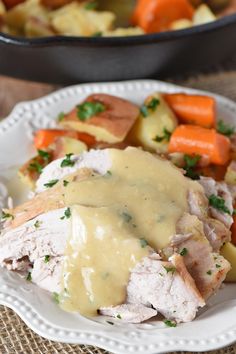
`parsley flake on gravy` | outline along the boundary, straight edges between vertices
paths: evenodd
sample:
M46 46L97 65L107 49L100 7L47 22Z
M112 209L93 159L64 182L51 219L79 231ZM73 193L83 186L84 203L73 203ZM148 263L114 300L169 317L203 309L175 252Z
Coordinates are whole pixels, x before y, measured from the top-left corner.
M129 223L132 219L132 216L129 214L125 212L124 211L121 215L125 222Z
M140 244L142 248L145 248L148 244L148 243L144 238L140 238Z
M163 321L166 326L171 327L176 327L177 325L175 321L167 320L167 319Z
M161 136L156 136L153 140L153 141L158 142L166 141L169 142L171 136L171 132L169 132L165 127L163 130L163 135Z
M105 111L106 109L105 105L103 103L97 102L85 102L77 106L77 116L79 120L84 121L85 121L94 116Z
M65 216L63 216L59 219L64 220L66 217L67 219L70 218L71 214L71 211L69 207L65 210L64 215Z
M49 182L44 184L44 185L46 188L50 188L54 186L56 184L58 184L56 183L60 180L56 179L53 179L55 180L50 180Z
M227 124L222 120L221 120L217 122L217 130L219 133L229 137L235 133L235 129L234 127Z
M71 158L73 154L74 153L69 153L68 155L67 153L65 159L63 159L60 166L63 167L73 167L75 163L75 161L71 160Z
M63 180L63 186L66 187L69 183L69 181L65 180Z
M213 194L209 196L209 202L210 206L211 206L220 211L224 213L230 214L231 215L230 211L226 205L225 206L225 201L224 199Z
M212 272L213 271L209 270L206 272L208 275L212 275Z

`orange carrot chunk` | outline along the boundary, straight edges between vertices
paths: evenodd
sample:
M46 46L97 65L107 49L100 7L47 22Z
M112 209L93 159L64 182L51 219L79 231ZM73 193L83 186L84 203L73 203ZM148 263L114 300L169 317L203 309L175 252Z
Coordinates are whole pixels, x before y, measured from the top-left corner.
M209 128L211 127L215 127L216 121L216 113L215 102L214 98L206 96L191 95L181 94L165 94L164 97L168 104L175 113L179 119L183 123L190 124L194 124Z
M214 164L223 165L229 160L230 148L230 140L226 137L218 133L217 133L215 129L207 129L202 127L191 125L181 125L176 128L171 137L168 149L169 153L178 152L190 155L204 155L209 156L210 162Z
M141 27L147 33L151 33L163 31L168 30L170 27L172 22L179 19L192 19L194 13L194 9L188 0L138 0L131 20L133 24Z
M73 138L77 138L77 133L72 131L63 130L55 129L42 129L38 131L37 131L34 138L34 144L36 149L38 149L47 148L50 144L54 143L54 142L57 137L64 136L69 136Z

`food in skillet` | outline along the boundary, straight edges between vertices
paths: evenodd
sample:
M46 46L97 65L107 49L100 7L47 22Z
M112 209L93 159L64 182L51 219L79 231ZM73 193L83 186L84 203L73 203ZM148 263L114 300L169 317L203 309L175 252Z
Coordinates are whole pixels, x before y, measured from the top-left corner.
M138 323L160 314L164 316L166 325L174 326L178 323L194 320L197 312L218 289L224 280L236 281L236 260L234 210L234 202L236 194L235 141L234 128L221 121L216 122L215 103L213 98L205 96L154 93L147 98L141 107L118 97L98 93L88 97L67 114L61 113L58 118L58 129L37 131L35 135L35 145L39 153L20 169L20 176L34 191L33 197L22 205L3 211L0 244L0 265L23 275L26 279L51 292L58 303L66 311L78 312L86 316L102 315L111 316L123 321Z
M29 37L41 37L58 35L83 36L127 36L181 29L214 21L219 17L230 12L235 11L233 3L229 0L213 0L209 1L193 0L134 0L113 1L101 0L97 1L89 0L85 1L67 0L0 0L0 31L8 34Z

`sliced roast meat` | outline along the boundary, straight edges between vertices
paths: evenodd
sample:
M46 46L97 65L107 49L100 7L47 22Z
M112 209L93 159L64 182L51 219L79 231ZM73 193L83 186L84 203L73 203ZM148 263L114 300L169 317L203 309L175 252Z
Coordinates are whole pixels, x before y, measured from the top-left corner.
M203 221L204 227L204 231L207 238L211 245L214 252L219 252L220 248L222 247L224 243L229 242L231 239L231 233L229 229L221 222L218 220L211 218L207 218Z
M106 316L117 318L124 322L133 323L140 323L149 319L157 315L157 311L155 309L145 306L141 304L121 304L123 305L100 308L99 310L99 314Z
M181 256L175 254L166 262L162 261L154 254L147 257L145 257L142 262L137 264L131 273L130 280L127 289L127 302L134 304L141 304L145 306L154 308L165 317L168 319L173 319L179 322L187 322L193 320L199 307L205 306L204 300L200 294L193 280L189 274L185 266Z
M42 258L39 258L35 260L31 274L32 280L32 281L40 287L51 292L61 293L61 281L63 261L63 257L52 257L47 255Z
M69 220L63 217L65 210L66 209L62 208L48 212L37 217L14 229L11 229L4 233L0 238L0 266L7 262L15 262L28 255L30 262L33 262L39 258L46 255L55 256L63 255L66 247L66 240L69 230Z
M178 235L173 237L172 240L173 252L183 254L184 262L189 272L195 281L196 285L204 299L209 298L219 287L225 278L227 273L231 268L229 263L223 257L216 253L214 253L212 248L204 233L204 229L203 224L195 215L185 214L179 221L177 225L177 229ZM184 239L179 238L179 234L189 235Z

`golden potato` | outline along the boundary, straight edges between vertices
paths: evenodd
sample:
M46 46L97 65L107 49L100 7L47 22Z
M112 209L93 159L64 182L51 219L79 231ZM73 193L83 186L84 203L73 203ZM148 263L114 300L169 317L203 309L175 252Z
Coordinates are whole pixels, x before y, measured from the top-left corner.
M79 154L83 152L88 150L87 145L82 142L76 139L75 139L68 137L59 137L55 143L55 147L53 157L54 155L54 159L56 159L64 156L67 154L73 153L74 154Z
M114 30L104 32L102 35L106 37L110 37L125 36L131 36L144 34L144 30L139 27L130 27L126 28L117 28Z
M225 259L227 259L231 265L232 268L227 275L226 280L226 281L231 282L235 282L236 280L236 248L232 243L228 242L222 247L221 252Z
M9 26L18 30L23 30L27 20L31 17L35 17L42 20L47 20L48 14L48 10L41 5L40 6L39 0L28 0L16 6L7 12L4 17L5 23Z
M196 10L193 17L193 25L200 25L215 21L216 19L216 17L209 7L205 4L201 4Z
M189 28L193 26L193 24L191 20L185 19L181 19L179 20L173 21L171 24L170 29L173 30L177 30Z
M128 140L135 145L141 146L148 150L153 151L160 153L164 153L167 151L168 143L171 134L177 125L177 120L174 114L167 104L160 93L155 93L150 96L145 100L145 104L141 108L141 112L143 111L144 115L141 113L137 121L131 131L128 137ZM147 114L145 117L145 110Z
M32 38L39 37L46 37L55 35L55 32L53 32L48 22L42 21L41 19L34 17L30 17L26 22L24 28L25 33L26 37Z
M226 183L234 185L236 185L236 161L232 161L228 167L227 166L227 170L224 178Z
M115 19L115 15L113 13L105 11L97 11L86 9L86 4L82 3L73 2L60 8L60 9L50 12L50 22L53 28L59 33L64 35L79 36L91 36L97 33L108 31L112 28L113 23Z
M92 135L94 136L97 142L118 143L123 141L134 124L139 114L138 106L128 101L112 95L104 94L94 94L89 96L86 100L79 105L67 115L64 118L60 123L63 127Z

